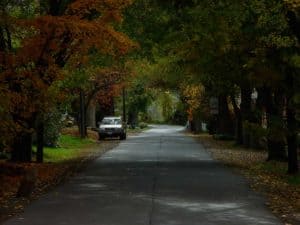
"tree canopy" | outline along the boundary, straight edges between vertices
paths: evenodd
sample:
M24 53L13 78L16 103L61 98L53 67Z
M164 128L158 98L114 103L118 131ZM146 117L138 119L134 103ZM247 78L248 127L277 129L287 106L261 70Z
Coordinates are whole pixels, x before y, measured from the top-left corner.
M86 108L91 99L96 100L102 105L113 104L114 96L120 96L126 89L128 112L134 121L140 112L146 113L155 93L154 89L175 93L181 101L180 115L187 115L195 131L202 122L208 123L209 131L218 136L232 137L238 143L249 147L259 145L266 139L264 147L268 149L269 160L289 160L289 173L298 172L297 145L297 134L299 130L299 70L300 66L299 45L300 3L296 0L248 0L244 1L230 0L219 1L211 0L168 0L164 1L152 0L54 0L43 1L25 0L23 1L1 1L0 12L0 113L5 119L3 130L9 129L9 135L1 142L10 143L14 160L27 161L31 160L31 136L41 126L44 116L54 108L58 108L62 99L73 99L79 94L86 99ZM253 137L260 132L263 137L253 142ZM213 100L217 104L214 114L210 104Z

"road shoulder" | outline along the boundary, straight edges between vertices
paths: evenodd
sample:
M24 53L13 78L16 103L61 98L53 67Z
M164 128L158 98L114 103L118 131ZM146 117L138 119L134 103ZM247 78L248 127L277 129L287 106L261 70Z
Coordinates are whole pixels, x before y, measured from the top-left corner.
M252 189L264 195L267 200L266 204L277 217L287 225L295 225L300 224L300 185L298 182L299 176L288 176L285 172L285 163L266 162L267 154L266 152L252 149L247 149L235 146L230 142L215 140L209 135L205 134L197 134L199 135L188 134L198 140L212 156L215 159L221 162L225 165L233 169L244 176L249 180Z

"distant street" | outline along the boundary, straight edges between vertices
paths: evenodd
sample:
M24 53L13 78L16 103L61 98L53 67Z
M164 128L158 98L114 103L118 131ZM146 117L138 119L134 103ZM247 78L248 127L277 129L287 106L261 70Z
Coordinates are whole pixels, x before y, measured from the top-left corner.
M184 135L182 126L157 126L137 136L130 137L116 148L108 152L89 166L85 171L30 205L25 211L25 213L7 221L4 225L135 225L249 225L277 225L282 224L270 212L265 206L263 198L249 189L248 185L246 180L213 160L203 147L192 138Z

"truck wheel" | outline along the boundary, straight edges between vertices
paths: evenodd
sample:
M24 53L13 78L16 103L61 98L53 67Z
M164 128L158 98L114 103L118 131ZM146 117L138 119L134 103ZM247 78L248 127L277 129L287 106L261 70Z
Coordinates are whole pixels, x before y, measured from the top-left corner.
M104 140L104 137L99 135L99 140Z
M126 138L126 132L125 134L121 134L120 136L120 140L125 140Z

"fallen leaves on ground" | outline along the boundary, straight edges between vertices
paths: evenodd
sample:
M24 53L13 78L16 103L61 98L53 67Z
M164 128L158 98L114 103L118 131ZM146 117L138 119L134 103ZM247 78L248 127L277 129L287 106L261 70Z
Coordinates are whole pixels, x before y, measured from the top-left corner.
M35 163L26 163L22 164L18 163L12 163L2 160L0 163L0 223L10 217L23 211L24 207L29 204L31 200L38 198L42 194L61 183L69 177L81 170L89 162L109 150L115 147L118 143L118 141L106 141L93 148L82 149L81 153L78 158L77 158L59 163L45 163L41 164ZM35 187L32 194L29 198L17 198L16 196L22 179L25 173L30 170L37 170L36 177Z
M31 196L34 198L45 190L51 186L57 185L63 178L63 174L68 170L68 166L60 164L50 164L52 163L42 164L31 163L21 164L16 164L4 161L0 161L1 176L0 199L0 221L10 216L23 210L24 206L29 202L24 199L16 197L20 184L27 170L34 170L38 171L36 179L34 192Z
M300 187L299 183L295 184L291 184L288 180L294 178L300 179L300 175L294 177L286 174L287 167L287 163L281 162L266 162L267 156L267 152L233 146L230 142L215 140L209 135L205 134L198 135L192 135L199 139L203 145L211 154L213 158L222 162L226 165L235 168L248 178L253 189L265 195L267 199L267 205L272 211L275 214L287 225L300 225Z

